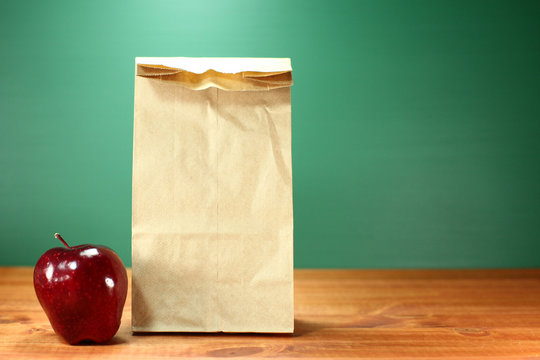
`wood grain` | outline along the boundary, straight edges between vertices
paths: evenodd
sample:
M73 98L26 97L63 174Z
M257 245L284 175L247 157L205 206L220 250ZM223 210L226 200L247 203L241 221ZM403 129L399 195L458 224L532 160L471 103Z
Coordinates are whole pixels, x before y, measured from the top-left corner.
M107 345L69 346L55 335L34 294L31 268L0 268L0 359L91 358L139 359L188 357L209 358L221 357L336 358L364 358L411 359L416 358L473 359L534 358L540 356L540 270L295 270L295 333L290 335L218 334L181 334L133 335L130 330L130 300L126 305L120 330L114 339Z

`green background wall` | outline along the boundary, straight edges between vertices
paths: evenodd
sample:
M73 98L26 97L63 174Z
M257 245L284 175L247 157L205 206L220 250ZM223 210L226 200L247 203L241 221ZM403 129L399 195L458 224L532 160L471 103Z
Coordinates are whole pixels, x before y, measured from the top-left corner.
M131 164L134 68L134 56L219 56L292 57L294 71L293 104L293 145L296 267L540 267L540 1L239 1L1 1L0 6L1 55L0 60L0 265L33 265L44 250L61 244L51 236L58 231L72 244L101 243L112 247L130 265Z

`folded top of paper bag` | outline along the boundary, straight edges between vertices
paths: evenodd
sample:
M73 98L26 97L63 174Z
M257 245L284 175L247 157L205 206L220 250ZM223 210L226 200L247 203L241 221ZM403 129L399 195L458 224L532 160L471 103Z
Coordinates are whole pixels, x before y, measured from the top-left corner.
M200 74L210 70L223 73L237 73L246 71L261 72L281 72L292 71L290 58L200 58L178 57L136 57L136 64L151 65L159 65L172 68L181 69L194 73Z
M136 57L136 75L166 81L173 81L194 90L203 90L209 87L214 87L225 90L236 91L257 91L292 86L292 70L290 58L198 58L176 57Z

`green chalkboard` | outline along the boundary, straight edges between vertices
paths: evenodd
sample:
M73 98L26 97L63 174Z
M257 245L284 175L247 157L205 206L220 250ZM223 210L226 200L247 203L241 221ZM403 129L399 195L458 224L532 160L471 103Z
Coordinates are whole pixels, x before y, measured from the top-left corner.
M101 243L111 246L130 265L131 178L134 60L136 56L292 57L294 84L292 89L293 133L293 169L295 224L295 266L301 267L540 267L540 1L294 1L3 1L0 5L1 55L0 60L0 234L0 265L33 265L44 250L60 244L51 236L58 231L71 243Z

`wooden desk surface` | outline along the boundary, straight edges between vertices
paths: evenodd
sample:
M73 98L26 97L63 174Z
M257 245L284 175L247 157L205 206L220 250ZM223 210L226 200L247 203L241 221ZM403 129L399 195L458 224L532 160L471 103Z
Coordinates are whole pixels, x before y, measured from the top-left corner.
M480 359L505 358L531 358L540 356L540 270L295 270L295 331L294 335L212 334L181 334L133 335L130 330L130 294L125 308L121 328L109 345L69 346L55 335L34 294L31 268L0 268L0 359L31 358L114 358L119 359L193 357L247 357L378 358L399 359L419 357L449 359L476 358Z

